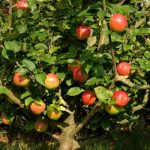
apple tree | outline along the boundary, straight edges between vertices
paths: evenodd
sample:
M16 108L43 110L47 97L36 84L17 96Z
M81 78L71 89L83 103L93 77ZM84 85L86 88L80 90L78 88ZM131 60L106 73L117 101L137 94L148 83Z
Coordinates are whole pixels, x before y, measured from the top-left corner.
M73 150L81 147L83 141L90 141L91 138L101 136L100 131L108 132L125 126L132 128L142 116L139 112L144 111L149 111L148 106L150 83L149 77L150 73L150 25L149 14L150 2L141 0L136 1L116 0L90 1L82 0L75 1L67 0L3 0L0 5L0 48L1 52L0 69L0 102L1 122L3 126L20 126L27 132L32 132L34 131L47 134L54 138L59 144L59 150Z

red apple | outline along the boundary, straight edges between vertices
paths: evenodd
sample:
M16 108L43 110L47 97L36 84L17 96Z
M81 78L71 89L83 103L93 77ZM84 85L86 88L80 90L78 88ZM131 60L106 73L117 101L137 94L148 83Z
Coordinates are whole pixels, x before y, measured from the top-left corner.
M58 120L61 116L62 115L61 110L58 110L54 108L55 109L51 109L47 110L47 114L48 118L52 119L53 120Z
M37 121L36 119L35 126L35 130L39 132L45 132L48 128L48 124L46 120L44 120L38 119Z
M55 89L60 85L60 81L58 76L57 75L53 73L48 73L50 74L47 74L45 81L45 87L50 90Z
M18 86L23 87L27 85L28 85L29 81L28 77L24 75L20 75L22 74L18 72L16 72L13 77L13 83Z
M74 72L73 71L76 67L80 67L81 65L79 60L75 60L73 63L69 64L68 65L68 71Z
M14 4L14 7L18 9L19 11L19 9L26 10L28 7L28 2L27 4L26 0L21 0L17 2Z
M125 62L120 62L116 67L118 74L123 75L121 76L126 76L130 74L131 69L131 65L129 63Z
M93 105L94 104L96 100L96 96L94 92L89 90L85 90L82 94L81 98L82 96L82 102L86 105Z
M115 102L116 106L122 107L127 105L129 101L129 99L128 94L124 91L115 91L112 97L114 100L115 98Z
M76 29L75 33L77 38L80 40L84 40L88 38L90 36L91 32L91 28L88 26L78 26Z
M112 17L111 17L109 22L109 26L112 31L119 32L123 32L128 25L128 22L125 16L119 13L115 13L117 14L112 15Z
M86 82L88 78L88 74L87 73L83 71L81 67L76 67L73 71L73 78L76 82L81 83L82 83Z
M32 102L30 106L30 108L31 112L32 112L37 115L41 114L45 109L46 108L46 104L42 101L40 102L36 103L38 102Z
M9 125L13 122L14 118L14 116L9 117L11 116L6 116L8 115L3 112L1 114L1 119L3 124L8 125Z

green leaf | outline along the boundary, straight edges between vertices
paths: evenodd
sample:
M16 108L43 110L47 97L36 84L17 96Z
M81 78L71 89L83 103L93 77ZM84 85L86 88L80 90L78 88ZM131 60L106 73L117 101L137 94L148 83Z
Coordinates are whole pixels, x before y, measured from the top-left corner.
M148 51L144 52L144 54L145 58L149 59L150 57L150 51Z
M22 99L26 98L32 94L28 91L25 91L25 92L21 94L20 98Z
M46 73L42 72L44 73L36 74L35 77L36 81L40 84L44 86L44 82L46 78Z
M146 35L150 34L150 28L139 28L141 29L137 29L133 30L133 36L142 35L146 34Z
M67 93L67 95L71 96L75 96L80 94L80 93L84 91L82 88L78 87L73 87L69 89Z
M56 60L57 62L57 57L56 56L52 56L44 55L41 59L41 61L45 62L49 64L55 64Z
M23 33L27 31L27 25L17 25L16 27L19 33Z
M103 121L102 119L101 125L104 130L109 131L110 127L111 123L110 125L110 120L108 119L104 119Z
M12 41L5 41L4 44L5 48L8 50L14 51L14 53L19 52L21 48L21 46L19 42L14 40Z
M7 92L7 88L2 86L0 86L0 94L6 94Z
M51 47L50 50L49 50L51 54L55 53L56 52L61 48L59 47Z
M66 75L66 73L57 73L57 74L61 80L62 81L65 79Z
M29 106L31 103L32 102L34 101L33 98L29 97L25 99L25 106Z
M91 47L95 45L96 43L96 36L92 36L88 38L87 43L89 47Z
M46 45L42 43L39 43L35 45L34 48L37 49L44 49L44 50L48 49L47 45Z
M23 59L22 64L26 66L25 67L30 71L33 72L36 68L35 64L31 61L27 59Z
M25 125L25 129L26 131L30 131L30 130L34 129L35 123L34 121L30 121L26 123L28 124Z
M110 100L113 94L112 92L101 86L99 86L95 88L94 89L98 99L102 102L107 103L108 103L108 100Z
M85 84L85 85L89 85L87 86L92 85L96 85L97 83L97 78L95 77L93 77L88 80L87 81Z
M55 42L57 40L63 36L57 35L57 36L53 36L51 39L51 43Z
M9 59L8 54L6 49L3 49L2 52L2 56L7 59Z

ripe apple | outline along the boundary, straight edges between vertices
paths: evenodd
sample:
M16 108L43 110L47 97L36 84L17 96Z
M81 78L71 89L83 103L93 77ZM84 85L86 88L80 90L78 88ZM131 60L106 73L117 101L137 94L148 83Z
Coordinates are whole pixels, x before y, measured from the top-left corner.
M76 67L73 71L73 78L76 82L81 83L82 83L86 82L88 78L88 74L87 73L83 71L81 67Z
M130 74L131 69L131 65L129 63L125 62L120 62L116 67L118 74L123 75L121 76L126 76Z
M109 26L112 31L119 32L123 32L128 25L128 22L125 16L119 13L115 13L117 14L112 15L112 17L111 17L109 22Z
M31 112L32 112L37 115L41 114L45 109L46 108L46 104L42 101L40 102L36 103L38 102L32 102L30 106L30 108Z
M68 71L74 72L73 71L76 67L80 67L81 65L79 60L75 60L73 63L69 64L68 65Z
M14 4L14 8L15 6L19 11L19 9L26 10L28 7L28 2L27 4L26 0L21 0L17 2Z
M35 130L39 132L45 132L48 128L48 124L46 120L44 120L38 119L37 121L36 119L35 126Z
M84 40L88 38L90 36L91 32L91 28L88 26L78 26L76 29L75 33L77 38L80 40Z
M25 87L29 82L29 80L27 76L23 75L20 74L22 73L16 72L13 77L13 83L18 86L23 87Z
M48 109L47 111L47 114L48 118L54 120L58 120L61 116L62 115L61 110L55 109L56 108L52 109Z
M8 125L9 125L13 122L14 118L14 116L7 116L3 111L1 114L1 119L3 124Z
M89 90L85 90L82 94L81 98L82 96L82 102L86 105L90 105L94 104L94 103L96 100L96 96L94 92Z
M106 104L105 109L107 112L108 113L111 115L117 115L121 110L122 112L122 108L120 107L118 107L114 105L109 105L111 106L107 105Z
M52 73L48 73L50 74L47 74L45 81L45 87L50 90L55 89L59 86L60 82L59 78L56 74Z
M124 91L115 91L113 94L112 98L116 100L115 101L116 106L121 107L122 107L128 104L129 100L128 94Z

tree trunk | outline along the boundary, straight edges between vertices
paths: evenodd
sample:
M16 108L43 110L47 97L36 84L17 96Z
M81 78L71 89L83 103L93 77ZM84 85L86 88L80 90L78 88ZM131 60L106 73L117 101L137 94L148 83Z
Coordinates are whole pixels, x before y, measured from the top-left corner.
M61 135L60 142L59 141L60 145L59 150L74 150L80 147L77 141L75 140L73 132L74 131L74 127L70 126L65 129L64 130Z

